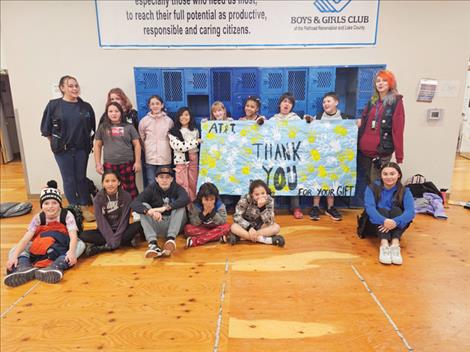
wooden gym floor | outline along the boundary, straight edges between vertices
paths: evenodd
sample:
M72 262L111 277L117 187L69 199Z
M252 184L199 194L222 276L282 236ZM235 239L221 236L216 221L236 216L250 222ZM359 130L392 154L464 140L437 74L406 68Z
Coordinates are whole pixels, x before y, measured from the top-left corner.
M402 240L404 266L384 266L378 263L378 239L359 239L355 234L355 219L358 211L344 210L344 221L335 223L324 215L318 223L308 219L296 220L286 214L277 217L287 241L285 248L262 245L241 244L234 246L216 244L185 250L183 238L179 238L177 252L172 258L152 261L143 258L145 243L138 249L128 249L80 260L76 267L66 272L61 284L51 285L35 281L13 289L1 285L1 351L140 351L314 351L470 351L470 212L456 205L447 209L449 221L437 220L427 215L419 215ZM21 163L14 162L1 167L1 201L22 201L26 198ZM24 233L32 215L0 220L2 280L8 251ZM459 157L456 162L452 200L470 200L470 161ZM33 214L39 210L37 199L33 201Z

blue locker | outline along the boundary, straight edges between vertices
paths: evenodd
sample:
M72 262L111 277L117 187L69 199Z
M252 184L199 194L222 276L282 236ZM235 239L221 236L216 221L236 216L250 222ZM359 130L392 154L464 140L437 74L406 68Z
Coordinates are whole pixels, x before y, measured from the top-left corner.
M323 105L322 107L324 93L317 93L313 94L309 94L309 97L307 109L307 113L313 116L315 116L318 112L323 111Z
M285 83L285 70L278 68L260 68L261 77L260 86L260 92L259 90L260 95L277 95L278 97L284 93L287 87Z
M194 95L198 94L209 95L210 77L210 73L209 69L189 68L191 69L184 69L185 94L190 94Z
M140 121L146 114L147 114L149 110L148 107L147 102L149 98L152 94L150 93L146 93L142 92L137 94L137 103L136 108L138 112L138 117Z
M232 69L228 68L219 68L215 69L211 69L211 90L210 105L216 101L221 101L225 105L227 112L228 116L231 116L233 111L232 102Z
M321 93L323 94L327 92L335 90L336 72L336 67L309 67L308 88L308 93L309 95Z
M279 106L278 102L280 97L280 94L276 94L274 95L261 95L260 100L261 98L261 109L260 114L265 116L268 119L279 112Z
M288 68L286 76L287 78L287 91L293 94L296 100L295 105L293 111L297 113L301 118L306 113L307 109L307 99L308 97L307 92L308 70L307 68Z
M166 110L169 115L174 118L176 111L181 107L186 106L186 98L184 90L183 73L182 69L177 70L171 69L162 69L163 89L163 98L165 105Z
M233 80L233 86L232 91L236 94L242 93L250 95L258 95L259 90L258 86L259 78L259 70L256 68L232 68Z
M161 94L162 90L161 69L155 68L139 68L134 68L134 73L136 90L136 94L144 92L149 92L153 94Z

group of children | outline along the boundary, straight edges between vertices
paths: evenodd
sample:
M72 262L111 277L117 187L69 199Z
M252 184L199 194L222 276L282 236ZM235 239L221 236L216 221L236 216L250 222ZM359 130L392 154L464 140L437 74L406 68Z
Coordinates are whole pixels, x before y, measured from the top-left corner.
M102 175L102 189L93 200L98 229L78 232L73 215L62 207L62 199L55 182L50 183L41 193L40 203L42 211L34 217L26 233L17 245L10 252L4 283L9 286L17 286L35 278L50 283L60 282L64 271L75 264L78 257L83 251L87 257L123 246L135 246L136 239L143 233L149 245L144 257L151 258L171 255L176 249L176 236L184 231L187 248L201 245L210 241L219 241L234 244L241 240L284 246L286 241L280 234L280 226L274 222L274 200L267 185L261 180L251 181L248 193L239 200L236 206L232 225L227 224L227 210L215 184L205 182L197 191L198 161L198 148L201 142L194 117L188 107L179 108L173 121L165 112L165 106L161 96L151 96L148 101L149 112L140 122L128 98L120 88L109 91L105 112L100 121L94 144L94 153L97 172ZM388 162L379 167L379 178L370 183L365 192L365 208L374 231L381 239L379 261L384 264L402 264L399 240L414 218L413 199L409 190L401 184L402 173L398 163ZM323 97L323 111L314 116L307 115L303 117L308 124L313 120L337 120L349 118L338 110L339 98L333 91ZM273 116L272 120L302 120L293 110L296 100L291 93L284 93L279 100L279 113ZM261 103L258 97L248 97L244 107L245 115L239 120L252 120L262 125L267 118L259 114ZM145 170L148 186L138 195L134 174L141 170L141 150L143 146L145 157ZM211 120L230 120L222 102L215 102L211 108ZM327 197L327 214L334 220L341 220L342 216L334 206L334 197ZM292 196L290 202L295 219L303 218L298 196ZM310 219L320 220L320 197L314 197ZM131 210L140 215L140 221L130 222ZM362 117L364 125L371 123L367 115ZM158 236L164 236L163 246L158 245Z

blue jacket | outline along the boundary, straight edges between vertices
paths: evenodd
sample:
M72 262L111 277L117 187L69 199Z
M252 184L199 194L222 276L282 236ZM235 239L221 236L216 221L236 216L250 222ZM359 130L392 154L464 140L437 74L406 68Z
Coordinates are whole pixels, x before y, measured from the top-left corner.
M372 224L379 225L383 225L386 218L378 211L379 208L391 210L393 206L393 197L396 191L396 185L390 189L387 189L379 184L381 188L381 192L380 197L377 204L376 202L373 191L369 185L366 189L364 202L365 204L365 209L369 217ZM414 200L411 191L406 187L403 198L403 213L397 217L393 218L399 228L404 228L415 218Z

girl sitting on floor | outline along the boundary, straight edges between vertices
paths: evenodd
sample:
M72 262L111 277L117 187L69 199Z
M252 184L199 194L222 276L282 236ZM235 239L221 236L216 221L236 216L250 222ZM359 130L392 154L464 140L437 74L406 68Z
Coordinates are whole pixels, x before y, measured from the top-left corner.
M283 236L279 235L280 230L280 226L274 222L274 201L270 194L270 190L264 181L260 180L254 180L250 185L248 194L244 195L237 204L234 216L234 222L231 227L231 233L229 241L232 245L242 239L283 247L285 243Z
M381 238L379 261L383 264L392 264L401 265L403 261L400 252L400 241L401 237L415 216L414 203L413 197L410 190L402 185L401 181L402 177L402 173L399 165L393 162L388 162L381 167L381 178L374 183L370 184L366 189L364 202L366 211L370 222L374 225L377 235Z
M216 241L229 234L230 227L227 223L227 214L225 206L219 198L219 192L217 188L214 184L207 182L202 184L198 192L196 200L188 206L190 224L187 224L184 229L184 232L187 237L187 248L201 245L211 241Z

